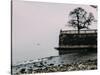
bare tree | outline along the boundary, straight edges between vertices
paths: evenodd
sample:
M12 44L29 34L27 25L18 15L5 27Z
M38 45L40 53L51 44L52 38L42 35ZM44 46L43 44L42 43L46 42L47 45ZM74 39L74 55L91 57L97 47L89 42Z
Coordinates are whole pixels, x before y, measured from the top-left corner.
M83 8L79 7L77 8L72 11L71 11L69 15L71 16L71 18L68 23L69 23L69 25L74 27L77 28L78 32L79 34L80 32L80 30L84 28L87 28L88 30L88 26L92 24L91 23L94 21L94 17L92 13L90 13L88 14Z

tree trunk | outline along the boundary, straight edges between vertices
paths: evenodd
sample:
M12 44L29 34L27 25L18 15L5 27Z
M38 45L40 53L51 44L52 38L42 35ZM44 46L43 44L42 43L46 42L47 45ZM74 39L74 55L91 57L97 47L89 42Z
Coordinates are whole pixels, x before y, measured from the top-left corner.
M77 25L78 31L78 35L80 32L79 21L79 15L77 13L76 17L77 15L77 20L78 24Z
M80 34L80 32L79 23L77 26L78 34Z
M78 29L78 34L80 34L80 29Z

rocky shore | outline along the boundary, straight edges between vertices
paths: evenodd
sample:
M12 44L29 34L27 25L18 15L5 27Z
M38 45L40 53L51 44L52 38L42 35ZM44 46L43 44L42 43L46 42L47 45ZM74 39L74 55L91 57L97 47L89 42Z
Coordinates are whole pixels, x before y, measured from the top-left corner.
M71 71L85 70L93 70L97 69L97 60L88 60L84 62L80 62L71 64L64 64L56 66L53 66L53 65L49 67L47 67L43 69L39 69L32 71L35 73L43 73L54 72L58 72Z
M41 64L43 66L39 66L39 68L34 70L31 66L29 69L26 70L25 68L20 69L18 72L17 71L15 75L26 74L40 73L44 73L55 72L59 72L72 71L86 70L96 70L97 68L97 59L93 60L87 60L83 62L79 62L70 64L60 64L55 66L54 64L49 64L48 66L44 66Z

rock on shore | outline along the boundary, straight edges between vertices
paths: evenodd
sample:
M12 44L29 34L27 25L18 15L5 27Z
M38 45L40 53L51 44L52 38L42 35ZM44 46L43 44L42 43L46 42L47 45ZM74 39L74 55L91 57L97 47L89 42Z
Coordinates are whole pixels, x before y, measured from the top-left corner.
M54 72L58 72L71 71L85 70L93 70L97 69L97 60L88 60L84 62L75 63L71 64L66 64L55 66L45 67L47 68L41 69L42 68L35 70L34 69L34 73L43 73Z
M35 69L35 70L31 67L27 69L25 68L20 69L18 72L17 71L15 75L26 74L40 73L44 73L55 72L59 72L72 71L86 70L96 70L97 68L97 59L93 60L87 60L83 62L79 62L70 64L58 64L60 65L49 64L49 65L44 67L41 63L42 66L37 66L40 68Z

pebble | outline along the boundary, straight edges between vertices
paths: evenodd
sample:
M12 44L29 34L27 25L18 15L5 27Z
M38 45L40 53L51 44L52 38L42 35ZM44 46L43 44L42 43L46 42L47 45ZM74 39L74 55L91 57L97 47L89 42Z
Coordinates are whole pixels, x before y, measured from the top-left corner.
M19 74L27 73L31 73L29 74L34 73L43 73L54 72L58 72L71 71L85 70L92 70L97 69L97 60L86 60L88 61L73 63L75 64L65 64L57 65L55 66L54 64L50 64L50 65L46 67L45 65L45 68L41 68L41 66L39 69L33 70L32 68L27 70L24 69L24 68L20 70L17 74L21 73ZM26 73L26 71L27 71L27 72Z

